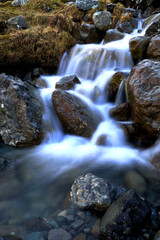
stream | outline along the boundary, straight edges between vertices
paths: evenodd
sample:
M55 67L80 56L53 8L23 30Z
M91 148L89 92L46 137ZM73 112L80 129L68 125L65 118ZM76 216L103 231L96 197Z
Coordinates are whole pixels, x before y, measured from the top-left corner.
M120 104L124 101L124 87L122 84L117 95L115 103L110 103L106 102L105 91L105 87L115 72L121 71L128 75L134 64L129 49L129 40L134 36L143 36L146 30L142 28L142 20L139 18L138 28L131 34L126 34L124 39L104 44L103 40L100 44L77 44L69 51L65 53L61 61L57 74L53 76L40 76L47 82L47 88L41 88L40 92L45 108L45 112L43 118L45 133L45 138L42 143L38 146L26 149L18 150L2 145L0 150L5 153L8 158L16 160L15 166L10 166L6 175L1 176L0 195L0 224L16 224L25 219L37 216L48 217L52 214L55 215L64 208L64 201L75 178L84 173L91 172L97 176L106 178L119 185L123 185L130 188L135 188L137 192L156 205L160 204L160 177L148 161L152 155L159 147L158 145L147 150L137 149L128 142L121 124L129 124L129 122L119 122L110 118L109 113L110 108ZM81 83L76 85L75 89L67 91L84 100L91 109L100 113L102 120L91 138L87 139L82 137L65 134L55 113L51 101L51 95L55 88L56 82L65 76L75 75L80 79ZM97 144L99 138L104 135L107 136L107 144L103 146Z

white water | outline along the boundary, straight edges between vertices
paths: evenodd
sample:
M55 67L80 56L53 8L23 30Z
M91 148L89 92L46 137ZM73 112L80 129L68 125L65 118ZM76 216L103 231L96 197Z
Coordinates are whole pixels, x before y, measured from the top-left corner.
M65 53L60 64L57 76L45 77L44 75L43 78L47 82L48 88L41 89L41 96L45 105L44 123L46 132L46 137L41 145L31 150L28 158L35 159L34 164L41 169L42 173L52 179L67 171L68 171L84 164L88 164L88 170L109 163L116 163L116 165L130 165L136 162L147 164L145 154L141 154L140 150L137 150L127 143L125 135L120 124L109 117L109 109L115 105L106 102L104 88L115 72L122 71L129 74L129 73L133 66L133 63L131 55L129 51L129 40L135 36L144 36L145 30L138 34L138 29L131 34L126 34L123 39L105 44L97 44L75 45L69 53ZM61 77L76 74L81 82L70 93L75 94L84 100L92 108L100 112L103 120L102 121L97 128L91 139L69 135L64 133L58 120L54 112L51 102L51 95L55 88L55 84ZM106 146L100 146L96 144L100 136L106 136ZM121 103L121 97L122 91L119 90L116 100L116 104ZM139 21L138 28L142 31L142 21Z

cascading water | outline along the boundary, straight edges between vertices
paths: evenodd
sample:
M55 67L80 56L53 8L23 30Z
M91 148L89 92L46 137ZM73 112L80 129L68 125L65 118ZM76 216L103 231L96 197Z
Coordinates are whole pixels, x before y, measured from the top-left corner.
M40 89L41 96L44 103L45 111L43 118L44 123L45 137L44 141L39 146L23 151L17 151L21 172L28 168L30 173L26 176L27 183L24 183L21 189L22 195L20 199L16 200L16 204L20 207L19 218L28 217L27 213L29 207L30 216L45 216L49 214L49 211L55 211L62 202L74 178L85 172L91 171L99 173L106 178L110 178L119 184L120 175L131 168L135 164L146 165L150 164L146 160L148 156L148 152L141 153L141 151L134 148L127 143L125 135L120 124L109 117L109 109L122 101L121 96L123 89L123 83L119 90L115 104L107 103L106 98L105 87L115 72L121 71L128 75L133 66L133 62L129 49L129 40L134 36L140 36L144 35L145 30L138 34L143 22L139 21L139 29L135 30L132 34L126 34L123 39L105 44L99 44L75 45L69 53L65 53L62 59L57 75L49 77L45 76L41 77L47 82L47 88ZM76 74L82 83L76 85L75 89L69 92L79 97L86 102L89 107L100 113L102 120L91 138L87 139L82 137L65 134L55 113L51 101L51 97L52 93L55 89L55 83L64 76ZM104 140L102 145L97 145L101 136ZM123 166L119 174L117 168ZM7 217L12 217L13 211ZM60 196L60 187L63 197ZM17 208L15 208L16 213L18 216ZM3 213L6 214L5 207ZM121 184L125 183L122 179ZM51 209L48 211L49 205Z

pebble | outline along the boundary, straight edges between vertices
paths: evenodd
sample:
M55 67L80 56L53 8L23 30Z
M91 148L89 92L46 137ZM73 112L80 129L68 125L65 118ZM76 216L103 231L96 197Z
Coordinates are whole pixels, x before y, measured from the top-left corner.
M65 231L65 230L61 228L59 229L53 229L49 231L48 236L48 240L71 240L72 238L71 234Z
M79 235L72 240L86 240L86 235L85 234L81 234Z

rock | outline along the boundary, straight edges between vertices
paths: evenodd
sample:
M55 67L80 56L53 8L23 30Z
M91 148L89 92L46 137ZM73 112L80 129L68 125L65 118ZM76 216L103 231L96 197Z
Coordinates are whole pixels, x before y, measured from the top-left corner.
M24 240L46 240L47 234L47 232L45 231L43 232L34 232L27 234L24 238Z
M72 204L81 209L95 209L101 211L103 211L107 209L110 205L124 190L123 188L118 188L120 187L115 186L108 181L98 177L90 173L88 173L77 178L74 182L71 188L70 193L70 200Z
M132 55L132 57L135 61L144 59L146 56L147 49L149 44L149 38L144 36L137 36L139 37L134 37L130 39L129 44L129 49Z
M130 22L124 22L120 24L119 23L117 30L120 30L118 31L126 33L130 34L133 30L133 28Z
M87 239L85 234L81 234L79 235L72 240L86 240Z
M14 164L12 163L11 162L8 158L5 157L1 157L0 155L0 171L7 170L11 168L11 166L12 168Z
M4 143L13 146L27 146L37 144L39 144L42 138L42 125L41 127L42 119L42 105L38 91L28 82L24 82L20 79L16 77L8 76L5 74L0 74L0 83L1 81L0 90L0 137Z
M120 104L120 105L113 108L111 108L109 112L110 116L111 117L119 121L128 121L130 118L130 108L128 103L122 103L124 104Z
M77 76L75 75L69 75L71 76L67 76L60 79L56 84L55 88L58 89L67 90L74 89L76 84L80 84L81 83Z
M13 5L11 6L22 6L29 2L29 0L15 0L14 1L13 0L11 4Z
M154 21L147 29L145 33L146 36L151 36L156 35L160 33L160 18L159 21Z
M160 230L155 234L154 239L155 240L160 240Z
M160 152L159 152L155 154L154 155L151 161L151 162L155 168L159 170L160 172Z
M150 213L151 209L149 203L146 201L141 199L133 190L129 190L121 195L110 205L102 219L101 226L101 234L104 236L110 236L111 239L119 239L120 235L126 236L126 240L129 234L136 230L137 231Z
M37 78L33 80L33 83L37 86L42 88L46 88L47 86L47 84L45 80L40 78Z
M105 146L107 145L107 135L105 134L103 134L99 136L96 142L96 145Z
M71 240L72 238L71 234L65 231L65 230L61 228L59 229L53 229L49 231L48 236L48 240L61 240L59 239L67 240Z
M12 26L17 27L19 29L27 29L28 27L28 26L24 17L20 16L16 16L18 17L12 17L12 18L8 20L8 24Z
M51 223L50 225L44 218L36 217L38 218L32 218L25 221L25 225L28 233L29 231L29 233L32 232L37 232L48 231L52 229Z
M32 73L32 77L35 78L41 77L39 76L43 74L44 74L43 70L39 68L34 68Z
M160 96L160 62L147 59L142 61L133 68L127 80L127 92L128 100L131 110L131 117L135 123L139 128L140 131L146 133L149 139L154 141L159 136L160 132L160 114L159 110Z
M160 60L160 34L158 35L157 35L151 38L147 51L147 55L149 58L156 59Z
M108 100L112 102L114 102L116 98L117 93L121 83L125 78L126 76L126 74L122 72L116 72L112 77L110 81L109 82L105 87L105 91L107 95Z
M156 14L150 14L148 18L143 22L142 27L145 28L152 25L152 23L156 22L160 20L160 13Z
M84 102L79 98L76 96L66 92L62 90L57 90L53 92L52 96L52 100L55 111L60 121L65 132L69 134L77 135L85 137L90 137L93 133L98 125L101 119L101 118L98 112L97 113L90 109L90 107Z
M107 4L107 11L111 12L112 14L113 12L113 11L116 6L116 4L110 3L111 4Z
M111 27L112 21L112 14L110 12L106 11L100 11L93 14L93 21L97 29L101 31L106 31Z
M122 33L115 29L109 29L106 33L104 39L104 43L107 43L112 41L116 41L124 38L124 33Z
M15 235L3 235L1 236L0 234L0 240L22 240L22 238ZM30 238L30 240L31 240L31 239Z
M77 8L81 9L79 10L85 10L83 11L88 10L93 8L97 8L99 4L98 5L98 0L76 0L76 4Z
M81 40L85 43L98 43L99 41L99 36L96 28L94 24L90 24L85 23L81 24L80 31L80 36Z
M92 229L92 235L95 237L99 237L100 235L100 231L101 221L99 218L95 223Z

